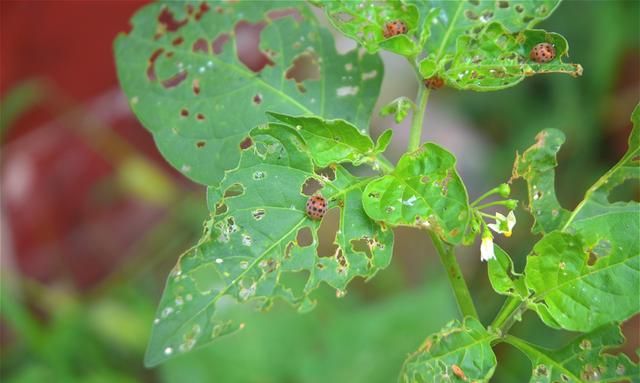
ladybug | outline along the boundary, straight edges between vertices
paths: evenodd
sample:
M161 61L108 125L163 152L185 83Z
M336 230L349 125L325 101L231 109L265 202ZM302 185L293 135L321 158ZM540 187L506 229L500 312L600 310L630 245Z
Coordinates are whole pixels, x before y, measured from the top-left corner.
M530 59L538 63L546 63L552 60L556 57L556 52L555 48L552 44L548 43L540 43L535 45L532 49L530 53Z
M435 76L433 76L429 78L424 80L424 85L429 89L437 90L438 89L442 88L444 85L444 81L441 77Z
M309 197L306 206L306 213L311 219L316 220L321 220L325 214L327 210L327 201L323 196L319 195L313 195Z
M404 22L399 20L397 20L386 23L384 27L383 34L385 38L389 38L401 34L405 34L408 30L407 26Z

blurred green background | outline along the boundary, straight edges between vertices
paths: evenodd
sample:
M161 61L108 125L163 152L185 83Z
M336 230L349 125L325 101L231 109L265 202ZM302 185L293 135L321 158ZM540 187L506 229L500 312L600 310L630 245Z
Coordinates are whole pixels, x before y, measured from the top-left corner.
M276 304L269 313L257 313L243 306L233 310L247 328L202 350L177 358L153 370L143 369L142 358L164 279L179 254L198 237L206 212L204 191L169 168L156 153L151 139L126 108L126 101L117 89L111 54L111 41L141 2L1 2L1 33L2 234L1 349L0 376L3 382L310 382L395 382L405 357L429 335L459 315L439 261L424 233L398 228L393 264L370 282L356 281L343 299L327 288L319 290L317 309L302 316L286 305ZM570 209L579 202L585 190L624 153L630 128L629 115L640 98L640 1L567 1L540 27L563 34L571 44L571 60L584 66L584 77L577 79L559 75L537 76L510 90L491 93L464 93L444 89L432 95L426 119L425 138L439 141L459 155L461 172L473 197L509 179L515 152L529 146L539 130L550 127L564 130L568 139L559 156L557 187L561 202ZM482 319L488 323L503 301L491 290L477 245L462 250L459 256ZM396 55L384 55L387 75L378 107L399 95L414 96L413 75ZM530 368L528 361L513 348L498 346L499 367L492 382L526 382ZM512 331L549 347L563 344L574 335L548 329L530 312ZM537 239L527 233L532 221L520 207L514 236L501 243L521 270L525 255ZM391 119L374 118L371 129L374 136L390 126L396 130L391 157L397 159L405 145L407 125L394 126ZM640 324L637 315L623 326L629 340L625 349L635 360ZM619 192L619 199L639 199L640 189L637 184ZM516 198L525 199L524 184L514 183Z

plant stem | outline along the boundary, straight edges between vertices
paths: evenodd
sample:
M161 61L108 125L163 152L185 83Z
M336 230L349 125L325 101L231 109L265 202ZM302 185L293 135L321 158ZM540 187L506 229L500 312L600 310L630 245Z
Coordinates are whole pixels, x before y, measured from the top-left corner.
M470 316L478 319L478 315L465 280L455 256L455 250L454 246L446 244L432 231L429 230L428 232L444 266L456 299L460 311L463 317Z
M475 207L477 209L482 209L493 206L500 205L507 205L509 204L511 200L499 200L501 201L496 201L484 204L483 205L473 206L471 207Z
M505 302L493 321L490 326L494 329L499 329L501 335L505 335L515 323L517 319L527 308L526 302L514 296L510 296Z
M430 90L428 89L420 82L418 92L415 103L416 107L413 112L412 121L410 131L407 151L411 152L417 149L420 145L424 116L429 96Z

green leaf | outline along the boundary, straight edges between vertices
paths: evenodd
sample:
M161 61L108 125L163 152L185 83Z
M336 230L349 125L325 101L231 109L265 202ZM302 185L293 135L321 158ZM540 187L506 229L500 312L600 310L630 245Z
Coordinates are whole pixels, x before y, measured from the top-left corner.
M325 120L315 117L296 117L271 112L267 114L297 130L306 143L313 160L317 166L322 167L345 162L351 162L356 166L373 160L374 143L369 136L363 133L351 124L343 120Z
M298 2L221 2L183 2L167 1L146 5L133 17L131 33L119 35L115 42L115 53L119 79L132 109L145 127L152 133L160 151L171 164L192 180L209 185L217 185L223 177L224 171L236 167L241 156L237 144L252 128L266 121L266 111L344 119L366 128L379 91L383 72L382 62L377 55L361 54L354 50L344 55L337 54L331 33L319 25L313 14L305 5ZM256 55L269 63L263 67L248 66L239 59L236 38L238 28L246 28L248 24L263 26Z
M314 303L308 295L323 281L337 290L337 295L343 295L346 285L356 276L368 278L389 264L393 248L393 233L368 218L362 207L362 190L370 179L357 179L338 165L332 178L315 174L313 164L305 149L306 145L297 131L281 124L272 123L254 129L251 133L251 143L244 149L239 166L226 174L219 192L210 192L208 197L213 217L206 222L204 235L198 244L182 255L169 277L162 297L145 360L146 365L153 366L171 357L204 345L221 336L242 328L242 324L232 323L225 315L229 301L251 301L263 308L269 307L273 299L280 298L298 307L301 312L311 309ZM339 208L340 222L335 238L336 251L329 254L318 254L318 229L321 223L307 217L305 207L308 197L301 192L310 180L322 185L321 193L328 201L330 209ZM306 282L299 287L293 275L304 271Z
M605 352L619 347L625 342L618 325L609 325L597 329L590 333L582 335L564 347L556 350L545 349L512 336L507 336L505 341L519 349L531 360L532 368L530 383L547 383L556 382L577 383L594 381L601 382L640 382L640 369L625 354L621 353L614 355Z
M536 143L520 155L517 155L514 165L512 179L522 178L527 181L528 191L529 209L535 221L531 233L548 233L563 226L571 213L560 206L555 193L555 174L554 169L557 165L556 155L565 140L565 136L561 131L554 129L545 129L536 136Z
M470 218L467 192L455 168L455 156L434 143L427 143L416 151L402 156L393 172L369 183L364 191L363 200L365 210L372 219L394 226L402 225L428 228L450 243L461 242Z
M409 111L411 111L415 106L412 100L406 97L402 96L395 99L388 104L382 107L380 111L380 116L387 116L392 114L396 117L394 119L397 124L401 123L407 116Z
M333 25L344 34L354 39L371 52L384 49L406 56L415 61L421 75L426 79L436 76L444 80L448 86L461 90L492 91L514 86L528 76L545 73L564 73L577 77L583 73L580 65L562 63L562 57L568 55L568 44L561 35L531 28L551 15L561 0L499 1L444 1L440 0L422 1L389 1L385 2L369 1L320 1ZM548 63L537 63L528 57L535 44L547 42L555 45L556 57ZM389 37L384 37L385 25L399 20L407 26L407 33Z
M392 136L393 136L393 132L391 129L387 129L379 136L376 142L374 151L379 154L384 153L391 142Z
M446 69L442 71L441 76L449 86L458 89L480 91L491 91L503 89L516 85L528 76L545 73L565 73L576 77L582 75L582 66L575 64L566 64L561 61L562 57L568 55L568 43L561 35L540 30L527 30L517 33L512 33L499 23L490 23L477 37L463 36L459 37L456 53ZM537 43L549 43L555 46L556 58L548 63L537 63L529 58L530 51Z
M496 358L491 347L491 341L497 337L486 330L480 322L468 316L461 325L459 321L452 321L439 332L428 337L417 352L411 355L405 362L401 374L400 381L404 383L460 381L488 382L496 368Z
M551 326L580 331L589 331L607 323L624 320L640 311L640 303L637 294L640 289L640 233L640 203L633 201L608 202L609 193L628 179L640 179L639 143L640 117L640 108L636 107L632 117L634 127L629 140L629 149L621 161L595 183L587 192L584 199L566 220L561 228L562 232L557 231L547 235L536 244L525 268L525 280L528 288L534 291L534 297L538 303L534 307L544 321ZM541 189L551 194L554 189Z
M495 291L503 295L511 295L520 297L522 299L526 298L528 294L522 275L514 271L512 260L509 256L503 249L496 245L494 245L494 251L496 258L488 261L488 271L490 283Z
M576 236L566 233L554 232L547 235L534 246L533 252L529 255L525 271L525 280L527 287L535 293L534 300L545 303L534 306L548 325L576 331L589 331L607 323L625 320L640 310L640 301L638 301L638 292L640 288L640 255L636 246L635 252L627 252L616 247L612 248L610 254L596 260L593 264L589 263L591 250ZM634 230L625 232L627 236L640 231L637 223ZM548 320L549 315L554 321Z

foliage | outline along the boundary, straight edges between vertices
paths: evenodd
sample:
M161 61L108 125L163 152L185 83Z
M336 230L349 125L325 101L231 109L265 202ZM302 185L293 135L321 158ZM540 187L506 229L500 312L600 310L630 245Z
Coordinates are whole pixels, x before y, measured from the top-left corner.
M510 189L501 185L471 203L452 154L435 143L418 144L429 93L438 82L459 90L490 91L510 88L529 76L542 73L583 74L580 65L561 62L568 54L568 43L562 35L531 28L551 15L560 2L553 0L507 1L434 1L378 2L314 1L325 10L334 27L366 48L339 55L329 32L319 25L310 9L299 3L161 3L145 6L133 19L131 33L117 37L115 46L119 77L134 111L152 134L165 158L192 179L208 186L209 215L200 241L181 256L169 277L158 309L145 360L149 367L206 344L244 326L229 315L229 302L249 302L265 310L278 298L305 312L316 304L310 294L324 282L341 297L354 277L370 278L391 262L394 226L407 226L428 230L443 260L461 311L469 316L431 336L406 361L399 379L404 382L489 381L497 366L492 346L505 341L523 350L535 363L533 381L589 379L588 367L605 368L598 374L613 374L612 365L624 367L616 378L631 380L625 374L638 368L624 356L603 355L601 351L620 342L618 324L640 311L637 293L640 289L640 232L638 202L610 202L609 193L629 179L639 179L640 107L635 110L627 155L590 188L573 212L560 206L554 188L556 157L565 135L550 128L538 134L537 143L516 158L512 177L527 181L530 213L536 219L531 233L542 235L529 254L523 274L516 271L507 252L493 245L492 231L510 237L516 200L480 201L492 195L508 198ZM382 156L393 135L387 130L375 143L368 135L368 124L384 72L377 52L383 48L407 57L420 80L427 80L414 101L401 97L380 110L383 115L394 114L397 123L412 114L409 148L394 167ZM491 325L481 324L453 254L456 245L472 243L479 232L482 236L481 258L489 260L489 280L495 291L509 297ZM509 335L510 328L528 308L535 311L548 327L589 333L573 343L546 356L541 348ZM319 221L311 220L304 209L308 196L319 192L339 215L334 254L320 254L318 246ZM246 63L237 49L237 29L245 22L262 27L258 52L267 64L258 68ZM547 63L538 63L528 54L539 42L553 44L557 55ZM403 22L408 32L391 36L384 31L389 22ZM578 364L567 360L566 354L590 341L594 349L584 347ZM489 206L506 206L510 215L484 213ZM307 73L302 77L296 68L304 62ZM353 169L365 165L369 173ZM487 225L487 216L497 221Z

